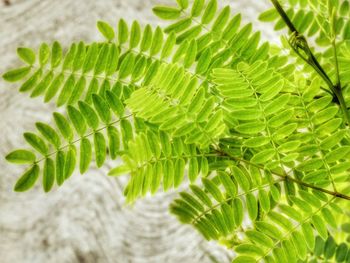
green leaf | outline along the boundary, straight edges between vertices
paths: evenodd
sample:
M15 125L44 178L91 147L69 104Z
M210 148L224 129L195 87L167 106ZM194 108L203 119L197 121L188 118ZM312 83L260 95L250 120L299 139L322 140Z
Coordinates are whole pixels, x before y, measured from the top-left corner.
M30 72L31 68L31 67L27 66L29 67L24 67L12 70L9 71L3 74L3 79L9 82L15 82L22 79L23 78Z
M200 15L204 7L205 0L195 0L192 6L191 12L191 16L196 17Z
M143 52L147 51L151 46L152 42L152 27L148 24L147 24L144 30L143 35L140 46L140 51Z
M118 40L120 44L121 44L125 43L128 39L128 28L127 24L124 19L120 19L118 25Z
M38 84L32 92L30 96L32 98L34 98L40 95L45 92L45 91L51 82L53 78L54 75L52 71L49 71L45 76Z
M349 250L347 245L345 244L347 243L340 243L342 244L338 245L336 252L336 261L339 262L343 262L346 258L348 253L349 256L349 254L348 250Z
M41 122L36 122L38 123L35 123L37 129L48 142L55 146L56 150L57 149L60 147L61 143L60 138L56 131L50 126L46 124Z
M182 159L177 159L174 166L175 174L176 175L174 179L174 187L177 188L181 183L183 179L185 172L185 166L186 164L184 160Z
M269 223L260 221L258 221L255 223L258 230L271 237L279 240L283 238L283 236L279 229L275 226Z
M218 170L218 175L220 179L220 180L229 196L234 197L237 195L237 187L231 177L225 172L219 172Z
M18 47L20 48L17 48L17 55L26 63L30 65L31 65L35 63L35 54L33 50L29 48L22 47Z
M217 8L217 0L210 0L210 1L207 6L202 17L201 22L202 24L206 24L210 23L213 18L214 18Z
M271 238L261 232L254 230L247 230L246 232L245 230L245 235L252 241L257 244L261 245L265 247L270 248L274 246L274 244Z
M232 207L234 212L234 219L236 227L241 226L241 225L243 221L244 213L242 200L239 198L235 198L232 203Z
M56 76L54 80L52 81L45 94L44 101L45 102L47 102L51 100L56 94L63 83L64 79L64 75L62 74L58 74L60 75Z
M78 104L80 111L84 117L88 125L94 130L96 130L97 129L99 124L99 120L97 115L93 108L90 105L83 101L79 101Z
M108 174L110 176L116 176L123 175L129 172L130 172L130 168L126 165L120 165L122 166L118 166L110 170Z
M97 23L97 27L98 29L107 40L112 40L114 37L115 36L113 28L107 23L103 21L98 21Z
M263 256L265 255L263 250L257 246L252 244L246 243L248 244L241 244L237 246L236 245L235 251L240 254L254 255L259 256Z
M104 137L102 133L98 132L97 131L94 135L94 139L95 153L96 163L97 167L101 167L103 164L105 160L106 156L106 142Z
M92 100L95 108L100 118L103 122L107 124L111 121L111 117L110 110L106 101L100 96L96 94L93 94L92 96Z
M257 164L264 163L265 163L269 161L274 157L275 153L275 149L268 149L261 151L254 155L251 160L254 163L259 163Z
M50 48L48 44L47 43L43 43L40 45L39 52L39 61L41 66L46 65L47 61L48 62L50 55Z
M160 27L156 27L153 38L152 43L150 49L150 55L152 56L158 54L159 51L161 50L163 42L163 33Z
M92 146L90 142L87 138L83 137L80 144L80 163L79 167L80 169L80 173L82 174L86 172L91 162L92 156Z
M177 18L180 16L181 12L181 10L174 7L164 6L155 6L152 10L155 15L162 19L168 20L172 20Z
M116 127L110 126L109 126L107 130L109 145L109 153L111 157L112 160L116 159L118 155L120 146L120 137L119 132Z
M306 258L307 252L307 246L305 240L303 236L300 232L296 231L294 231L291 235L293 243L296 249L296 251L299 256L299 258L304 259Z
M114 43L110 45L107 62L106 69L106 75L109 76L114 74L117 70L118 65L119 61L119 49Z
M22 192L26 191L32 187L34 187L33 186L38 178L40 169L38 165L36 164L35 164L20 177L16 183L14 189L14 191L18 192Z
M328 232L325 223L322 218L318 215L314 215L313 217L312 215L312 220L311 220L313 225L323 239L326 239L328 235Z
M171 32L168 36L163 46L163 48L161 54L161 58L163 59L169 56L171 53L176 42L176 36L174 32Z
M36 158L36 156L30 151L22 149L18 149L18 150L13 151L6 155L5 159L9 162L17 164L27 164L35 162Z
M309 223L305 223L301 225L302 231L302 232L304 236L306 243L309 249L312 251L314 250L315 242L315 238L313 233L313 229L311 225Z
M71 95L74 88L75 82L75 78L73 74L67 78L67 79L59 95L56 103L58 107L62 106L62 105L66 104Z
M255 197L252 193L248 192L246 196L247 208L250 219L254 221L257 217L258 211L258 205L257 201Z
M69 123L65 117L61 114L57 112L54 112L53 115L56 125L65 139L70 142L73 138L73 132L71 127Z
M202 178L202 181L206 189L213 197L213 198L219 202L223 202L224 200L224 196L223 198L222 194L217 185L210 180L205 178Z
M74 145L70 145L68 150L66 154L64 168L64 178L65 180L69 178L72 174L74 171L76 163L76 149Z
M276 8L271 8L273 9L270 9L260 14L258 19L261 21L266 22L271 22L277 19L279 16L275 9Z
M265 128L265 124L261 122L255 121L257 122L252 123L248 123L237 125L235 128L238 132L246 134L255 134L260 132L264 130Z
M100 49L96 62L94 66L94 74L95 76L100 74L106 70L106 68L109 56L109 45L105 43L104 43Z
M193 183L197 178L199 173L198 166L198 162L196 157L194 157L190 159L189 164L188 178L189 177L191 183Z
M199 74L205 73L209 67L210 63L212 59L212 52L210 48L208 48L203 52L202 52L198 60L198 62L196 68L196 73Z
M332 258L335 253L337 246L337 245L334 240L332 236L329 236L327 240L326 241L324 249L324 256L326 260Z
M51 66L52 68L56 68L60 63L62 59L62 48L59 42L55 41L52 46L51 57Z
M164 191L166 191L173 185L174 179L174 165L172 161L170 160L165 160L163 163L163 172L164 176L163 181L163 187Z
M265 190L261 189L259 189L258 197L260 205L263 211L268 212L270 209L270 200L268 195Z
M59 187L60 186L63 184L63 183L65 179L64 173L65 159L65 153L62 151L58 151L56 155L56 172L55 170L56 177L56 181Z
M185 68L189 68L194 62L196 58L197 52L197 43L195 39L193 39L189 44L189 46L186 52L184 59L184 66Z
M132 73L135 61L135 57L132 53L128 53L124 59L123 60L120 67L119 72L119 78L122 79L126 78L128 76Z
M86 125L83 115L81 114L79 110L78 110L74 107L70 105L68 105L67 109L68 115L73 125L77 132L80 136L84 136L87 128Z
M46 158L45 161L43 171L43 180L42 185L43 183L43 188L45 192L49 192L51 189L54 183L55 179L55 168L54 161L50 158Z
M187 0L176 0L178 4L182 9L186 9L188 7L189 3L189 1Z
M231 7L227 6L225 7L224 7L218 16L213 24L212 29L214 32L218 32L222 31L222 30L225 26L230 16L230 8Z
M239 256L235 258L232 262L233 263L256 263L256 259L254 257L246 256Z
M34 133L27 132L23 134L23 135L26 141L36 150L43 155L46 155L48 152L48 148L43 139L42 139Z
M131 49L135 48L139 44L141 37L141 29L140 25L137 21L133 21L131 28L130 36L130 40L129 45Z

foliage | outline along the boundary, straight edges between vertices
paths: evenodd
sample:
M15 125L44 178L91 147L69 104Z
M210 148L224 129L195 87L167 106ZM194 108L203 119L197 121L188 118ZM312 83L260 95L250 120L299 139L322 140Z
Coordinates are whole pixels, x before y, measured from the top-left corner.
M178 0L174 6L158 6L153 9L155 15L170 22L164 29L147 25L143 29L136 20L129 26L122 18L118 23L117 30L107 23L99 20L97 27L106 40L87 44L83 42L74 43L65 51L57 41L52 44L43 43L37 52L27 47L18 48L17 54L26 65L3 74L3 78L10 82L22 82L18 91L29 93L31 98L42 96L45 103L55 100L57 108L64 107L65 113L53 112L53 124L39 122L35 124L37 131L23 133L29 148L12 151L5 157L9 162L30 165L15 185L14 191L25 191L34 186L41 175L44 192L50 191L54 185L61 186L78 168L82 175L88 170L94 159L96 167L101 167L107 158L123 160L120 164L109 171L110 176L129 174L130 179L125 189L126 200L130 203L149 193L155 194L161 186L165 192L182 184L190 184L171 204L170 210L181 222L193 225L207 240L216 240L237 252L233 262L314 262L333 258L338 262L349 262L349 188L350 153L349 132L350 116L349 79L350 43L349 0L312 1L308 0L271 1L275 7L261 14L260 21L276 21L275 29L289 28L290 38L282 40L281 45L270 47L269 42L260 42L260 32L254 32L251 24L241 25L241 14L232 15L229 6L223 7L215 0ZM318 45L317 49L311 48L306 36Z

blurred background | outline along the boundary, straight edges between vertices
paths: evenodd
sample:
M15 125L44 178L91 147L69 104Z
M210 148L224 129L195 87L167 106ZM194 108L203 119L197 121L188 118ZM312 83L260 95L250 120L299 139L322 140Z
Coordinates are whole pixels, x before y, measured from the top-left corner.
M19 167L6 163L4 157L10 150L23 146L22 132L34 129L34 122L39 121L50 122L54 105L42 103L42 98L29 99L27 95L18 93L18 86L5 83L1 78L0 83L0 243L0 262L7 263L95 262L138 263L183 263L230 262L233 253L215 243L208 243L193 229L180 223L168 213L168 205L176 195L175 191L146 198L137 202L133 207L125 206L122 191L126 176L117 179L109 178L105 175L114 163L108 162L100 169L93 168L82 177L77 172L60 188L45 195L40 185L27 192L19 194L12 191L14 183L23 170ZM73 41L83 40L87 42L101 40L95 25L97 20L105 20L115 26L120 17L131 23L135 18L143 25L149 24L163 26L162 22L152 14L151 10L153 5L174 3L174 0L23 0L0 0L0 74L21 64L15 53L18 46L26 46L37 49L42 42L52 43L55 39L60 41L65 48ZM262 24L257 21L258 14L269 6L269 0L219 0L220 5L231 5L233 13L242 12L243 20L253 22L255 30L263 30L263 39L275 40L279 37L270 28L268 24Z

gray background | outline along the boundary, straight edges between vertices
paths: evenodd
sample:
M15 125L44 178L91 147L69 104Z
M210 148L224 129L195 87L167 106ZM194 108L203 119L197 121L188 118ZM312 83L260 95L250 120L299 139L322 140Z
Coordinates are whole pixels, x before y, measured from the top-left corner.
M205 241L189 226L181 225L168 212L168 205L176 193L160 193L153 197L148 197L139 201L132 207L123 205L122 189L127 177L116 180L104 176L113 164L109 161L99 170L93 168L85 175L74 174L60 189L56 189L49 194L45 194L39 186L28 192L20 194L12 192L14 183L22 171L21 167L7 164L2 157L8 152L23 145L22 132L33 129L35 121L51 121L52 104L42 104L42 98L29 99L27 94L19 94L17 85L11 85L0 80L0 251L0 263L49 262L128 262L132 263L145 262L180 262L184 263L211 262L229 262L233 254L215 243ZM28 46L36 49L44 41L50 43L54 40L59 40L65 48L72 41L84 40L88 42L101 39L94 25L98 19L105 20L115 25L119 18L123 17L129 22L137 18L141 24L163 25L152 13L151 9L155 4L173 2L166 0L75 0L7 0L9 1L0 0L0 74L20 64L16 56L16 46ZM255 29L263 29L263 38L276 39L271 31L265 31L272 25L262 24L256 21L258 13L269 5L267 0L234 0L230 1L220 1L221 5L230 4L234 13L242 11L244 20L256 22Z

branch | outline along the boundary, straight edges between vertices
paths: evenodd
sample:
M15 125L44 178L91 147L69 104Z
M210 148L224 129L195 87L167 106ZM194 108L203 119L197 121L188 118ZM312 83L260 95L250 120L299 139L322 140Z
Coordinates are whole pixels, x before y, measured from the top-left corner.
M292 48L300 58L301 58L315 70L322 79L326 82L333 94L334 99L336 99L337 103L340 104L341 110L342 110L347 124L350 126L350 114L347 109L345 101L342 92L342 88L339 80L335 85L332 81L318 61L311 50L307 41L305 37L299 33L290 19L280 4L278 0L270 0L279 14L291 32L291 37L289 43Z
M277 176L295 183L299 185L319 191L335 197L347 200L350 200L350 196L340 193L336 191L332 191L319 187L313 185L294 178L286 174L281 174L277 172L269 170L273 175ZM265 170L263 166L256 164L253 163L248 160L233 156L225 151L221 149L215 149L216 152L222 156L224 156L228 157L233 160L245 163L256 167L260 169Z

